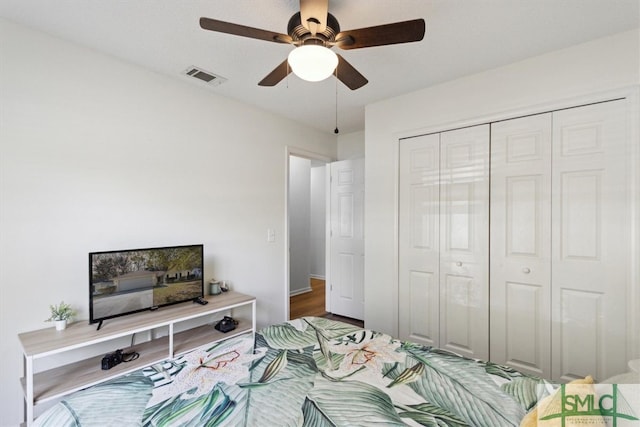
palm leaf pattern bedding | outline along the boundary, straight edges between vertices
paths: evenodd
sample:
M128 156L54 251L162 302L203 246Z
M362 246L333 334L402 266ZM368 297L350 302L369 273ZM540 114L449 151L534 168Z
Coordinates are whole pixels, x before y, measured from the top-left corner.
M518 426L524 415L538 400L536 393L542 380L496 364L464 358L452 353L395 339L385 334L322 318L309 317L267 327L256 333L254 342L249 335L236 337L141 370L129 375L77 392L46 412L36 420L36 425L51 426L363 426Z

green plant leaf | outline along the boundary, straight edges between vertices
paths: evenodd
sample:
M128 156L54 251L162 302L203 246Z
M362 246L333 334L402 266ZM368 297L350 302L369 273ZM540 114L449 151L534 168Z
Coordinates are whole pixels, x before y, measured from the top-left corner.
M396 426L401 426L405 425L398 415L388 395L374 386L358 381L341 381L338 388L334 382L318 377L315 382L315 386L309 393L303 406L304 426L369 426L373 425Z
M408 405L404 411L399 412L400 417L412 419L424 426L437 426L460 427L468 427L469 425L461 418L435 405L425 402L425 403L414 405Z
M425 373L417 380L407 385L426 400L462 418L469 424L475 426L517 426L525 413L523 407L513 398L503 392L476 361L464 358L445 352L435 352L428 348L411 345L404 345L403 349L409 353L406 364L410 366L419 361L425 364ZM388 376L399 375L401 371L407 367L400 364L395 372L390 372Z
M545 384L544 380L538 378L524 377L514 378L511 382L503 384L501 387L503 390L511 395L528 411L533 408L536 404L544 396L538 395L542 388L538 386Z
M315 378L318 372L313 356L313 347L308 347L300 351L275 349L269 348L260 363L251 370L251 384L243 384L248 392L247 417L246 426L265 425L265 420L277 420L276 426L298 426L300 415L300 409L308 392L313 386ZM267 372L276 365L281 366L276 377L272 376ZM282 351L286 352L287 363L283 366L277 359L282 357ZM257 382L264 377L270 377L271 381L264 383ZM262 338L256 334L257 346L262 342Z
M280 350L279 354L269 363L263 372L262 377L257 381L260 383L265 383L269 381L275 377L280 371L286 367L287 363L287 350Z
M49 305L50 311L50 317L44 321L68 320L76 315L76 311L72 309L71 305L63 302L65 301L61 301L58 305Z
M325 356L321 351L315 351L313 354L315 362L319 370L329 372L339 367L343 360L344 360L345 354L340 354L329 352L329 357Z
M407 368L396 377L387 387L390 388L397 385L406 384L416 380L425 373L425 368L424 364L419 362L411 367Z
M118 377L70 395L63 400L65 408L73 413L77 425L106 425L111 422L121 425L130 425L139 421L152 395L152 381L138 371L124 376Z
M293 326L287 323L282 323L284 324L272 325L258 332L265 342L270 348L281 349L289 349L294 350L316 345L316 338L314 330L310 328L300 331Z
M329 319L310 317L297 321L307 326L302 330L298 329L291 324L287 323L270 326L261 330L259 334L263 336L269 347L280 349L300 349L317 344L316 332L326 339L330 339L346 335L360 329L355 326L333 321Z
M522 373L510 367L490 362L478 362L483 365L487 373L494 375L499 376L508 380L513 380L511 379L522 377L523 375Z
M222 425L236 408L236 401L231 399L227 394L222 391L220 385L216 385L210 393L191 399L183 399L179 396L175 396L149 408L145 412L143 419L143 426L171 426L178 425L186 427L205 426L211 427Z

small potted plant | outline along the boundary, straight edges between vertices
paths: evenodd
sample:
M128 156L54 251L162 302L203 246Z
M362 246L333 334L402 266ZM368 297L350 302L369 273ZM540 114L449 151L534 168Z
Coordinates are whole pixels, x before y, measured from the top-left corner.
M69 304L64 303L62 300L61 303L57 305L50 305L51 315L46 321L54 321L56 326L56 330L64 330L66 327L67 321L71 318L77 313L73 310Z

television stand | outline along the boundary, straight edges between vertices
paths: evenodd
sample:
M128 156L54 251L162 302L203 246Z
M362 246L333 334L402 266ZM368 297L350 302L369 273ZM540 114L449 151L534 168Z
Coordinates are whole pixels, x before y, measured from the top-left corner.
M160 310L141 312L113 319L96 329L86 321L72 322L64 331L56 331L54 327L18 334L23 351L24 376L21 380L24 392L26 425L31 425L34 418L34 406L65 396L73 392L120 376L190 351L203 345L221 341L246 333L256 334L256 312L255 297L232 291L219 295L206 297L207 305L187 303L168 306ZM123 338L147 331L150 339L123 349L127 352L134 351L140 354L139 358L128 363L121 363L108 370L102 370L101 365L105 344L111 342L113 350L121 348L118 344ZM34 365L36 360L58 355L68 352L79 349L87 355L86 359L49 369L37 371ZM235 330L226 333L218 332L213 325L226 315L231 315L239 322ZM157 332L167 333L155 338Z

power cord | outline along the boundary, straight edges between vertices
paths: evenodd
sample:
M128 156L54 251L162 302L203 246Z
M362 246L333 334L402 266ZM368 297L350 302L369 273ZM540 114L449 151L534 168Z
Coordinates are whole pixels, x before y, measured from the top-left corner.
M135 360L139 358L139 353L135 351L125 352L121 349L117 349L114 353L110 353L106 355L102 358L101 365L102 370L108 370L122 362L130 362ZM135 340L135 333L133 333L131 337L131 343L130 347L133 347Z
M119 351L121 352L122 360L124 362L129 362L135 360L139 358L139 353L135 352L135 351L127 353L123 353L120 349ZM135 337L136 333L133 333L131 338L131 342L130 347L134 347Z
M139 353L134 351L135 352L124 353L124 352L121 354L122 358L122 362L130 362L139 358Z
M101 362L101 366L103 370L107 370L123 362L130 362L139 358L139 353L134 351L125 353L120 348L113 353L108 354L103 357Z

